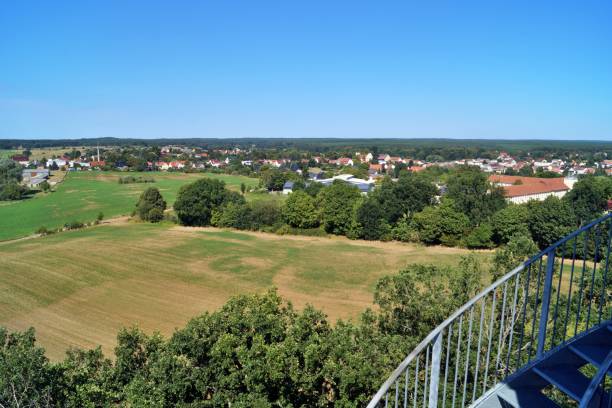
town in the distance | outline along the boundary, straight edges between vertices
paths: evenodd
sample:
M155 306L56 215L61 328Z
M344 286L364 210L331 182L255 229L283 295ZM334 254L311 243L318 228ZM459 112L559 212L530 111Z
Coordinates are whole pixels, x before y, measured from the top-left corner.
M483 151L483 157L474 156L449 159L438 154L431 154L425 157L401 156L394 152L379 152L378 147L349 151L346 147L324 153L308 150L301 151L294 149L288 153L274 148L267 148L231 146L224 148L204 148L187 144L174 144L149 147L135 146L124 147L111 145L83 146L69 146L64 148L34 149L35 155L28 147L16 146L9 158L23 167L22 179L24 186L34 189L47 188L46 184L53 186L57 181L49 181L52 171L141 171L220 172L253 176L272 170L279 176L270 178L264 187L271 192L291 193L296 182L316 182L327 186L336 180L356 186L363 193L371 192L384 177L396 179L404 172L416 173L433 169L448 170L461 166L472 166L489 175L488 179L494 185L502 187L507 200L514 203L525 203L531 200L542 200L551 195L561 197L572 188L579 177L590 175L612 175L612 158L602 151L591 155L580 154L579 150L572 155L565 152L548 151L539 155L523 149L522 154L512 154L502 149ZM442 193L445 185L440 185Z

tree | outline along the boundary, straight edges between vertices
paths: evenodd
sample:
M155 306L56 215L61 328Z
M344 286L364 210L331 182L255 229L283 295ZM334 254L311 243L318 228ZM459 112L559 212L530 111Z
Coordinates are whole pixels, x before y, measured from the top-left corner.
M504 244L508 242L512 236L517 234L528 235L530 234L527 223L529 216L529 210L527 205L520 205L512 204L507 207L495 213L491 220L491 225L493 232L493 239L496 244Z
M240 188L242 195L244 195L246 191L246 185L245 183L241 183Z
M7 200L20 200L26 195L27 191L24 187L19 184L22 178L22 169L20 165L12 160L4 159L0 159L0 201Z
M469 235L466 237L465 242L466 246L471 249L482 249L491 248L495 245L492 240L493 232L491 225L487 223L482 223L471 231Z
M69 349L64 360L55 367L55 371L60 373L61 385L54 394L54 400L58 406L74 407L111 406L116 399L113 366L111 360L104 357L100 347L91 350Z
M244 198L238 193L231 192L225 188L225 183L219 180L207 178L203 178L193 183L185 185L180 188L174 205L174 209L181 224L189 226L210 226L212 211L230 202L239 203L244 203Z
M390 232L390 228L385 219L383 210L379 202L375 198L370 198L363 201L361 205L357 208L356 215L356 221L359 226L359 236L367 240L377 240L382 238Z
M520 176L524 176L529 177L534 176L534 172L532 167L529 165L525 165L519 169L518 174Z
M501 189L493 186L488 181L486 174L476 167L470 166L462 166L453 174L449 177L448 184L448 197L453 200L457 210L468 216L472 225L477 225L486 220L496 212L505 207L506 203Z
M211 220L211 224L218 227L231 227L239 229L250 229L252 225L252 212L250 207L245 203L237 203L231 202L213 211Z
M264 229L262 228L273 226L280 223L282 219L282 212L278 200L258 200L248 204L251 210L251 220L253 229Z
M0 186L0 201L20 200L20 199L24 198L27 192L26 188L21 185L15 181L12 181Z
M312 197L316 197L321 190L326 187L321 183L317 182L311 182L305 187L304 191L310 195Z
M166 208L166 203L158 189L155 187L149 187L142 193L136 206L136 212L140 219L144 221L157 222L161 221L163 218L163 213Z
M284 204L282 210L283 218L290 226L300 228L314 228L318 226L318 212L315 203L315 199L305 192L299 190L290 194Z
M562 198L567 201L573 210L579 224L583 224L600 216L607 207L607 200L612 197L612 179L608 177L603 177L587 176L576 182L571 190Z
M460 240L464 233L469 227L469 220L466 215L455 210L454 203L450 200L444 200L439 207L427 207L422 211L414 215L413 221L420 237L421 241L427 244L435 244L454 245Z
M35 331L31 328L22 333L10 333L0 326L0 403L4 406L18 407L25 406L47 406L51 404L52 396L52 384L53 380L51 368L42 348L35 346Z
M321 190L317 197L319 208L321 212L321 222L327 232L339 235L344 235L349 229L354 218L355 206L361 196L357 188L341 181L335 181L332 185Z
M12 182L20 182L22 178L22 169L20 165L16 162L12 160L6 159L0 159L0 186Z
M434 204L438 189L428 180L424 177L412 174L408 172L404 172L397 182L393 182L390 178L386 177L380 185L371 195L380 203L388 223L392 224L396 223L399 219L405 216L410 217L416 212L422 211L424 207Z
M405 336L414 339L416 343L425 336L455 309L463 304L476 293L480 286L481 270L480 264L474 256L463 257L457 269L453 268L427 264L423 265L416 264L410 265L396 275L386 276L380 279L376 286L374 294L374 302L379 308L378 324L382 333Z
M517 267L528 258L536 254L538 251L537 245L532 240L528 233L521 233L519 232L510 237L507 244L497 249L494 255L491 270L492 281L495 281L508 272Z
M528 225L532 236L539 248L544 249L571 232L576 226L576 219L572 209L567 202L554 196L549 196L543 202L531 201L528 205L529 210Z
M271 168L273 169L268 169L261 172L261 182L264 187L269 191L282 191L284 184L288 179L288 175L287 173L275 168Z

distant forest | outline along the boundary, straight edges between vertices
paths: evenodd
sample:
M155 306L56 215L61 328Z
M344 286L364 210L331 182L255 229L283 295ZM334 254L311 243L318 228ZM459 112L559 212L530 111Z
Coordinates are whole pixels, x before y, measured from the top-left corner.
M232 139L194 138L131 139L127 138L88 138L86 139L44 139L32 140L6 139L0 140L0 149L35 148L81 146L146 146L185 145L207 149L254 148L263 149L296 150L315 153L344 152L351 154L357 151L368 151L401 155L421 159L431 155L437 155L447 160L481 157L486 158L501 150L519 157L544 157L548 156L589 157L597 153L607 156L612 155L612 141L518 140L466 139L383 139L297 138L236 138Z

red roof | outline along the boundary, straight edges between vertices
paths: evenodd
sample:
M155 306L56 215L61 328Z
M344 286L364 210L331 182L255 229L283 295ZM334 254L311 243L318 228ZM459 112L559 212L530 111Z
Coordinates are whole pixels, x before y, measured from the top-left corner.
M518 176L496 175L491 175L488 180L493 183L512 184L508 186L503 186L504 192L506 197L515 197L533 195L537 194L559 192L564 191L568 191L569 187L565 184L563 178L543 178Z

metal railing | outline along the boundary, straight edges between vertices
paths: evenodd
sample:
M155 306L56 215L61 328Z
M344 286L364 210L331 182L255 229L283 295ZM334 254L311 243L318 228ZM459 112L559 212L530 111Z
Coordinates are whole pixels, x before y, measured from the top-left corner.
M593 408L597 405L593 404L595 397L601 398L598 405L603 408L604 406L608 408L612 406L612 395L601 393L597 396L597 391L599 391L604 383L606 374L612 366L612 351L610 351L590 383L585 394L581 400L578 408Z
M517 375L534 362L563 346L568 341L591 330L612 317L612 308L608 300L611 289L607 283L612 231L612 214L607 214L563 238L502 277L464 305L429 334L402 362L377 392L367 408L383 407L446 408L470 406L496 384Z

